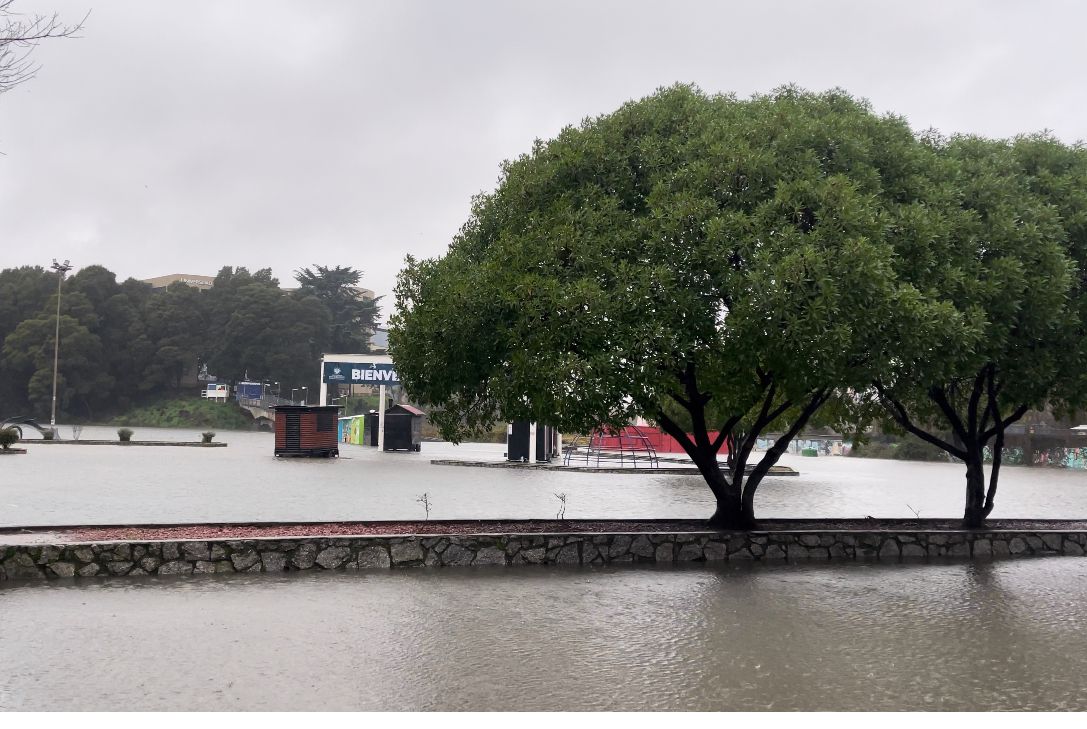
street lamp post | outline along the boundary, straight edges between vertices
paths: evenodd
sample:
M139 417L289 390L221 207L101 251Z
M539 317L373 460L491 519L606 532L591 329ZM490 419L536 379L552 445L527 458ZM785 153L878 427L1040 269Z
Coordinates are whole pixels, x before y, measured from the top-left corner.
M308 386L305 386L300 389L304 391L304 404L308 406Z
M61 294L62 284L65 275L72 267L67 259L62 264L53 259L51 268L58 274L57 312L56 317L52 397L52 405L50 423L51 428L55 428L56 422L57 387L59 359L59 335Z
M280 382L275 382L272 384L276 385L277 389L277 395L276 393L277 400L279 399L281 395Z
M294 393L300 388L292 388L291 391L291 401L293 405L295 401Z

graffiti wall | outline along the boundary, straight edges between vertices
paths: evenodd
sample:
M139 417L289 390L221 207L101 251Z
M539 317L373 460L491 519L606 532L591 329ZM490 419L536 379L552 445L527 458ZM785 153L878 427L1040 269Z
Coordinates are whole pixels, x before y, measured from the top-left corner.
M1073 469L1078 470L1087 470L1087 447L1055 447L1047 449L1042 449L1034 451L1031 465ZM1024 465L1026 461L1023 448L1004 448L1002 462L1005 465ZM986 463L992 463L992 450L987 446L984 451Z

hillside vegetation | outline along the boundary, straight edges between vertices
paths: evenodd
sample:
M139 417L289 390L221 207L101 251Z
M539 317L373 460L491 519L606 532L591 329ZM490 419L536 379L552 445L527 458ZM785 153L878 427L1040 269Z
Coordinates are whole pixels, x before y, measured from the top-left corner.
M112 420L112 424L126 426L196 428L212 428L222 430L250 430L254 428L254 422L249 413L232 402L219 403L199 398L175 398L134 409Z

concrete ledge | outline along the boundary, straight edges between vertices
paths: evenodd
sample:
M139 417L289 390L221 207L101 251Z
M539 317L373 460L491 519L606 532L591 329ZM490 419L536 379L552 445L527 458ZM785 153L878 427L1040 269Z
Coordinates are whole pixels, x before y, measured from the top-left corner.
M0 545L0 580L41 580L52 578L251 572L278 572L307 569L385 569L389 568L535 564L598 565L613 563L666 563L764 560L780 562L846 560L901 561L937 558L983 559L1054 555L1083 556L1087 551L1087 530L897 531L801 530L762 532L649 532L361 536L154 541Z
M108 445L117 446L150 446L183 447L227 447L227 442L213 442L209 443L190 441L183 442L175 441L134 441L106 440L52 440L37 439L28 441L21 441L25 444L36 445L87 445L104 446Z

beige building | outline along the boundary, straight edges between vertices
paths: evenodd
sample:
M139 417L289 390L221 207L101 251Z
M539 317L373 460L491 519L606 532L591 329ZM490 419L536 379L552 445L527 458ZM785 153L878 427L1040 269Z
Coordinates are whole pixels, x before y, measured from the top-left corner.
M150 285L153 290L163 290L176 281L198 289L211 289L216 277L194 274L171 274L142 280ZM371 290L360 288L358 298L362 300L371 300L375 298L375 292ZM282 292L289 293L297 290L297 287L286 288L281 287Z
M164 289L175 282L179 282L198 289L211 289L215 276L208 276L193 274L171 274L142 280L144 283L148 283L155 290Z

